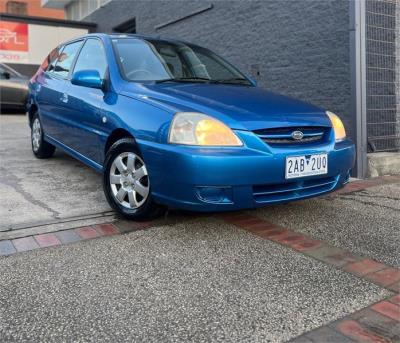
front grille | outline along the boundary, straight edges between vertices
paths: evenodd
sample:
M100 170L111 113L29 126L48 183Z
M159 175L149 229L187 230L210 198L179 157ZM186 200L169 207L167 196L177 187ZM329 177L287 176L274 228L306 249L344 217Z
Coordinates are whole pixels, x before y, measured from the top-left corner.
M274 145L301 144L305 144L310 143L319 142L325 139L329 133L330 127L317 127L312 126L308 127L293 127L271 128L252 131L267 144ZM297 140L292 137L292 132L299 131L303 133L303 139Z
M287 201L305 197L312 196L327 192L333 189L337 184L340 175L332 177L326 177L308 180L298 180L300 181L271 185L257 185L253 186L253 196L256 202L263 203L270 203L282 201Z

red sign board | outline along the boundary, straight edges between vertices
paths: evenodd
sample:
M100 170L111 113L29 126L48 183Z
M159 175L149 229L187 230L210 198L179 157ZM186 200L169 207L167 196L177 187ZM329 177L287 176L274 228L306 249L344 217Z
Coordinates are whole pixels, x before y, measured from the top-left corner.
M4 21L0 21L0 50L11 51L21 51L28 52L28 24L24 23L12 22Z

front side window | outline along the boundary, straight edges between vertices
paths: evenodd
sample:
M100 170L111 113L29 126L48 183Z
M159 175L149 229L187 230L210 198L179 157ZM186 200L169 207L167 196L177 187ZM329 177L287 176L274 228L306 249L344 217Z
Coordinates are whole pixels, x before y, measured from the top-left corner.
M214 81L224 83L241 83L250 84L246 77L239 71L214 53L207 49L181 43L173 43L165 41L152 40L146 41L130 38L122 38L118 39L113 39L113 43L122 74L127 79L131 81L158 81L172 79L177 81L188 80Z
M62 51L59 55L54 68L53 73L64 78L67 78L73 62L76 55L83 41L79 41L66 45Z
M94 70L98 71L101 78L104 79L107 66L107 62L103 46L101 42L97 39L88 39L85 43L79 55L76 63L74 68L74 72L85 70Z

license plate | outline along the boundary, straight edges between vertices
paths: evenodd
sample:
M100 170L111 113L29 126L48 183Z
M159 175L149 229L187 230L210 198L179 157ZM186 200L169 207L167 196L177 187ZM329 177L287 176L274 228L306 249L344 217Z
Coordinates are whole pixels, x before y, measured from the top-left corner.
M286 179L288 179L318 175L326 174L328 171L328 159L327 154L318 154L314 155L292 156L286 158L286 162L285 175Z

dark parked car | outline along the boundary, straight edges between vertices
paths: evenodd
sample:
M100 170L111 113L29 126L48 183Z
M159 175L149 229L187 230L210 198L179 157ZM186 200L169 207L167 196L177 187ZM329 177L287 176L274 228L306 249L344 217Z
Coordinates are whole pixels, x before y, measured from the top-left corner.
M28 93L28 86L29 78L19 73L10 67L0 63L0 104L2 109L16 109L25 112L26 104Z
M251 208L316 196L336 190L348 182L355 155L354 145L346 136L345 128L339 117L331 112L297 100L263 90L236 68L209 50L186 42L141 36L93 34L62 44L50 53L30 83L29 116L33 153L39 158L50 158L57 147L104 174L103 185L106 197L112 207L127 217L134 219L143 219L158 213L161 205L199 211L225 211Z

